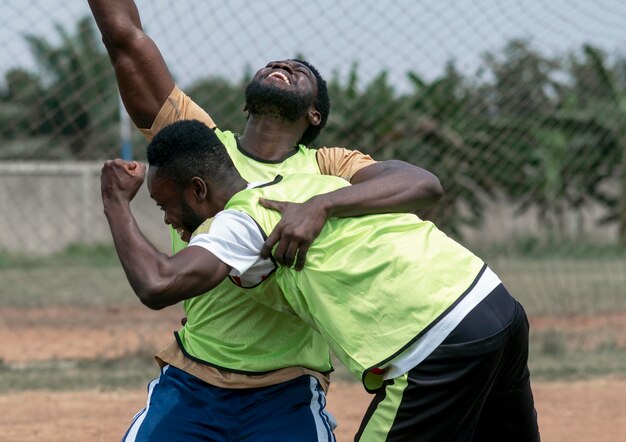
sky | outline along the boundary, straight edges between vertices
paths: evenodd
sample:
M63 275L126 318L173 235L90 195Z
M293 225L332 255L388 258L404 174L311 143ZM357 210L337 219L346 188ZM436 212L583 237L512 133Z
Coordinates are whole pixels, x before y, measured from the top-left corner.
M217 75L240 80L246 68L256 70L268 61L303 55L327 77L335 74L344 79L355 61L365 82L384 70L388 70L390 82L400 88L407 87L406 72L413 71L430 80L440 74L447 61L452 60L463 74L472 75L478 68L483 53L501 51L506 42L516 38L526 39L544 55L557 55L580 48L585 41L601 47L610 55L624 54L626 45L626 3L622 0L473 0L396 0L322 0L316 1L202 0L139 0L137 3L146 32L155 40L178 83L184 86L205 75ZM73 34L77 19L90 13L86 0L39 0L32 2L4 0L0 3L0 73L17 66L33 68L33 58L24 42L23 34L32 33L58 43L59 34L54 27L60 25Z

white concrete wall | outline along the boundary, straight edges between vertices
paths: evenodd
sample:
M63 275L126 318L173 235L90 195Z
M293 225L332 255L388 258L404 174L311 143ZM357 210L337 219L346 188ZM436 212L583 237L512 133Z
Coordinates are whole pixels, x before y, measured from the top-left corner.
M62 250L68 245L74 243L99 243L111 241L110 233L102 209L99 176L103 162L87 163L71 163L63 162L45 163L23 162L0 162L0 250L33 254L48 254ZM479 244L486 245L508 241L513 237L545 234L545 226L541 226L533 212L517 215L513 207L503 199L498 202L488 202L484 225L479 229L464 229L464 243L471 245ZM161 212L151 199L144 184L133 202L133 211L146 236L161 250L169 251L169 235ZM581 217L573 216L568 219L567 234L575 236L579 231L588 237L608 242L616 237L616 227L597 227L594 222L602 213L600 207L589 207Z
M100 194L100 172L103 162L89 163L40 163L6 162L0 164L0 250L14 252L32 254L48 254L62 250L68 245L74 243L95 243L112 242L110 232L103 212ZM161 250L166 250L170 247L167 227L163 222L163 214L151 199L144 184L132 204L133 211L141 228L150 240Z

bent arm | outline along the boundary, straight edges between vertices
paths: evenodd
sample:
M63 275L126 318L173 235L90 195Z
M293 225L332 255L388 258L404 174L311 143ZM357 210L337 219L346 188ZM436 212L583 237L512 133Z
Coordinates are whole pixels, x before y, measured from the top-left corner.
M160 52L153 40L144 33L138 11L134 2L130 0L89 0L89 5L100 32L114 69L120 93L126 109L135 125L140 128L150 128L160 109L174 87L174 81Z
M426 170L402 161L394 160L390 160L375 163L361 169L353 175L350 181L352 185L332 192L314 197L320 200L321 205L329 216L340 217L381 213L413 212L418 209L428 207L436 203L443 196L443 189L437 177Z
M170 257L158 251L145 237L138 226L127 201L104 200L105 212L121 264L132 288L143 304L152 309L160 309L202 294L212 289L226 278L231 268L217 258L211 252L199 247L189 247Z
M351 176L352 186L344 187L328 193L315 196L301 204L261 200L264 207L282 212L281 220L265 241L261 253L262 257L269 257L274 246L279 243L273 255L280 264L290 266L294 263L297 271L303 268L309 247L317 237L329 217L341 217L383 213L411 212L417 209L427 207L437 202L443 194L443 190L436 176L425 170L401 161L393 160L381 162L374 162L369 158L370 164L360 169ZM342 168L336 168L332 174L345 177L351 174L342 172ZM323 166L319 168L324 172L330 172Z

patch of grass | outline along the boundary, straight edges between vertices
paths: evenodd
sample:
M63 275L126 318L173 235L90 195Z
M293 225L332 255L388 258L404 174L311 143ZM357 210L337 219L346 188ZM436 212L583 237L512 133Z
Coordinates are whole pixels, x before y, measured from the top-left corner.
M94 389L109 390L127 388L142 388L152 379L158 376L159 370L152 356L137 353L114 359L76 360L54 360L25 364L14 364L10 365L5 363L0 365L0 393L23 390L73 390Z
M114 305L118 307L125 305L136 305L138 301L127 280L121 266L100 268L78 265L66 265L59 268L52 267L36 268L15 268L0 270L0 306L27 307L59 306L70 305L75 306L106 305Z
M585 241L537 244L532 238L515 244L513 252L491 250L492 254L481 254L500 277L511 292L524 306L530 318L541 316L590 316L598 314L626 312L626 249L614 245L594 244ZM72 305L125 307L138 304L111 245L73 245L53 257L37 258L0 254L0 320L2 306L35 307ZM115 388L143 386L158 373L151 355L130 355L117 360L53 361L48 364L17 367L0 362L0 390L11 388ZM594 332L597 344L592 349L579 345L585 338L573 338L566 329L532 334L530 363L533 377L543 379L567 379L626 372L626 351L615 342L624 342L600 325L596 331L586 331L586 338ZM354 380L340 364L335 361L334 380Z
M112 244L95 244L91 245L77 244L71 244L54 260L59 260L65 264L79 264L84 266L107 267L113 266L118 267L120 264L115 248Z
M62 252L47 256L33 256L0 252L0 270L17 268L22 269L49 268L56 268L74 265L85 267L94 267L96 268L118 266L120 265L114 246L109 244L95 244L91 245L79 244L71 244Z
M533 379L549 381L558 380L572 380L585 379L613 374L626 374L626 352L624 348L619 346L614 339L607 334L605 341L591 348L579 345L565 332L552 330L542 333L531 333L530 347L529 366Z
M72 305L77 306L114 304L118 306L126 304L136 304L137 300L128 283L113 246L109 244L95 244L91 245L75 244L67 247L63 252L48 257L37 257L0 253L0 306L34 307Z
M486 247L479 244L472 248L481 256L491 258L505 257L514 258L531 258L537 260L545 259L550 260L561 259L586 261L591 260L605 260L617 259L626 260L626 247L616 242L600 241L590 238L567 238L554 235L549 237L527 236L520 236L505 243L491 245Z
M600 260L529 258L498 257L487 261L490 266L497 273L511 293L522 303L529 315L589 315L626 310L626 297L623 292L626 285L626 259Z

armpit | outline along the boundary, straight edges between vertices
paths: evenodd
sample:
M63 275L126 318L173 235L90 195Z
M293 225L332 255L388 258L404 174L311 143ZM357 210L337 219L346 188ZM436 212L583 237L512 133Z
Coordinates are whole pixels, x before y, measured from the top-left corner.
M208 113L198 105L177 86L175 86L157 115L150 129L140 129L143 135L149 140L153 138L155 134L165 127L177 121L184 120L197 120L202 122L213 129L216 125Z

